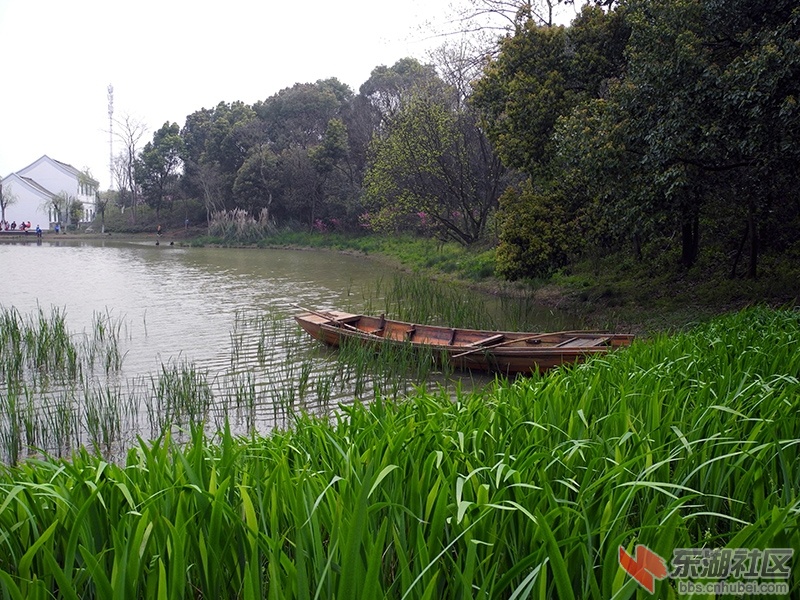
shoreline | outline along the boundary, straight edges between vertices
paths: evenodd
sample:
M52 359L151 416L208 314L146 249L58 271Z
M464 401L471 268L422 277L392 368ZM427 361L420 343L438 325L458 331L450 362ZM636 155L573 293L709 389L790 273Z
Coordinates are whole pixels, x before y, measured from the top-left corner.
M378 251L366 251L355 248L308 245L292 243L252 244L224 244L202 243L203 247L266 249L316 250L362 257L407 273L416 273L443 282L447 282L497 297L528 297L533 302L547 308L567 313L584 322L584 328L623 331L646 336L656 333L681 331L718 316L758 304L774 307L798 306L798 299L789 297L756 297L753 290L728 297L702 298L703 294L693 294L690 286L681 290L682 299L660 295L649 298L646 302L629 294L625 289L609 290L610 285L597 282L592 286L570 285L570 281L510 282L491 277L475 280L462 278L433 268L426 268L407 262L392 254ZM155 231L130 233L110 232L64 232L44 231L41 239L34 232L0 232L0 243L19 243L101 241L191 247L195 241L206 237L205 228L175 229L165 230L159 239ZM754 282L742 281L741 285L745 292Z

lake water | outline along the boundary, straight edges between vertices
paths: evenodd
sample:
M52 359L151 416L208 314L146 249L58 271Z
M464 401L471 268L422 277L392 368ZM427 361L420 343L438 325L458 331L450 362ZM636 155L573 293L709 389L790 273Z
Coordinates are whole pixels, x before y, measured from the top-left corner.
M323 413L357 395L368 399L375 387L336 363L336 354L303 335L291 317L298 305L315 309L334 308L362 312L377 303L376 291L398 273L371 259L327 251L276 249L185 248L147 241L131 243L106 240L45 242L0 243L0 307L15 309L25 316L57 309L65 314L67 326L77 339L90 335L99 316L117 325L122 368L109 374L95 374L80 383L82 390L37 390L28 396L53 405L52 413L70 413L73 423L64 425L65 416L41 418L41 422L21 426L38 432L32 441L53 452L49 430L60 426L69 429L57 445L86 442L86 428L93 428L92 443L101 435L107 446L118 446L139 432L146 437L158 435L167 418L197 416L177 413L172 403L177 380L194 394L191 378L214 396L210 407L201 408L205 419L219 426L226 420L235 420L241 432L285 425L296 408ZM561 316L542 310L540 330L571 325ZM100 410L106 425L118 415L118 430L101 434L91 422ZM404 388L399 381L383 381L381 390L396 393ZM106 390L87 397L86 389L93 386ZM0 429L0 443L11 434ZM8 392L0 387L0 399ZM487 306L495 301L486 296Z

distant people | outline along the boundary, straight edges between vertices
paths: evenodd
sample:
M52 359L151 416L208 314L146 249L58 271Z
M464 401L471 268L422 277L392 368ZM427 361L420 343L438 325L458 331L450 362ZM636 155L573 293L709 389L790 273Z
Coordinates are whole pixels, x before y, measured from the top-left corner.
M160 236L162 235L162 226L159 224L157 227L157 235Z
M17 221L12 221L11 226L11 230L16 230L17 225L16 222Z
M54 229L56 234L58 234L60 231L60 224L58 223L56 223Z
M36 229L36 234L38 238L41 238L42 236L42 231L39 225L40 224L37 224Z

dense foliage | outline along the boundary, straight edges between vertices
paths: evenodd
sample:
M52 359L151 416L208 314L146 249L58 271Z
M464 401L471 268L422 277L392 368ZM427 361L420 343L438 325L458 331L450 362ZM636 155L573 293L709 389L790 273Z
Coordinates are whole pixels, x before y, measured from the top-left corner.
M420 393L405 401L346 406L333 422L302 416L290 431L277 431L265 438L237 439L224 432L215 444L196 429L191 444L183 448L167 438L135 447L123 464L110 464L85 452L68 461L34 460L0 470L0 588L4 597L247 598L589 598L632 597L639 585L618 566L618 548L643 544L670 560L674 548L799 548L800 427L800 317L796 311L751 310L716 320L689 333L657 338L575 368L499 385L491 392L452 397ZM674 580L657 581L654 598L675 597ZM799 570L792 568L792 597L800 590Z
M704 243L735 276L745 244L749 245L748 275L756 276L759 251L785 252L800 220L798 132L800 116L797 100L800 89L800 13L795 2L780 2L769 8L747 2L707 0L631 0L608 12L588 8L567 28L544 28L533 26L503 42L499 56L489 64L474 99L484 112L488 132L504 159L529 174L534 192L527 203L514 205L518 214L541 212L542 197L553 196L558 207L549 220L554 232L586 215L567 249L573 256L622 247L632 241L635 254L641 257L643 246L662 248L661 240L678 240L679 263L688 268L696 262ZM528 239L534 237L525 218L511 221L501 234L499 269L511 277L551 271L569 260L569 253L556 262L527 250ZM556 199L569 198L568 205Z
M497 247L497 273L509 279L546 276L582 256L630 251L639 261L670 254L673 264L689 269L705 254L720 272L756 277L762 253L799 255L800 191L800 8L791 0L760 4L744 0L633 0L587 3L568 26L552 24L552 18L537 17L530 2L482 2L487 14L504 15L509 26L492 48L469 56L445 44L434 56L435 65L404 57L391 66L378 65L357 93L335 78L296 84L252 105L226 102L189 114L182 129L166 123L138 155L132 151L138 130L128 125L126 157L136 156L136 182L120 181L118 201L126 205L144 199L159 213L181 197L203 207L207 224L213 215L240 209L255 219L267 218L276 228L325 232L400 231L456 241L466 246Z

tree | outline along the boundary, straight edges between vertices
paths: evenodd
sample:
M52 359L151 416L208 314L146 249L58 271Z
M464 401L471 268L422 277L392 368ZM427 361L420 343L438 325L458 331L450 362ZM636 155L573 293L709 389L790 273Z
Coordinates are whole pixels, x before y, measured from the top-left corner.
M42 208L51 215L51 221L57 223L62 224L62 227L69 225L71 222L72 212L72 208L77 199L65 192L61 192L52 196L44 202Z
M383 65L376 67L372 72L369 79L360 87L360 94L368 100L379 116L381 126L387 125L398 112L406 100L411 98L413 89L423 87L429 84L435 84L439 79L433 65L423 65L417 59L407 57L399 60L390 68Z
M277 190L278 186L277 175L277 158L268 147L264 146L253 150L237 173L233 188L238 207L248 211L254 217L258 217L263 209L269 210L273 199L273 195Z
M210 227L213 213L223 211L225 206L224 185L225 179L220 172L221 170L218 163L211 162L197 165L195 173L196 180L201 192L202 201L206 211L206 224Z
M559 267L563 266L574 252L574 241L580 229L570 217L569 200L556 189L536 191L528 178L521 185L507 188L500 199L500 238L496 253L497 270L500 275L511 280L528 277L546 277Z
M257 102L253 108L259 119L262 135L261 141L266 141L277 154L290 147L297 147L308 149L319 144L330 120L341 116L343 109L353 96L351 88L333 78L312 83L296 84L290 88L286 88L262 102Z
M115 167L118 178L118 190L126 189L129 193L129 198L133 217L135 221L138 198L138 191L135 173L135 166L138 154L139 144L147 129L143 123L129 115L125 115L120 119L115 121L118 126L116 136L124 148L118 156L118 163Z
M176 122L171 124L167 122L159 130L155 132L153 140L145 145L135 166L136 177L141 186L145 199L156 211L156 216L160 219L160 211L166 197L174 191L177 185L177 178L181 165L181 155L184 150L184 144L180 134L180 129Z
M72 227L73 229L77 229L80 222L81 222L84 212L83 203L76 198L72 197L71 196L67 204L67 212L68 216L67 225Z
M519 169L533 177L546 175L547 167L555 152L553 136L557 120L590 99L604 96L609 81L621 76L625 65L624 52L629 32L622 15L616 12L606 14L601 9L586 7L569 28L561 26L542 27L529 20L520 33L501 42L499 55L487 65L482 79L476 83L473 102L481 113L487 133L507 166Z
M232 208L233 188L237 173L243 164L254 145L260 143L252 128L256 117L252 107L241 102L226 103L220 102L214 109L202 109L188 116L181 131L184 147L182 157L184 172L181 183L185 194L203 197L207 208L215 210L224 210Z
M1 180L0 183L0 222L5 222L6 218L5 217L6 209L15 203L16 203L17 199L15 195L8 189L4 189Z
M534 2L527 0L468 0L461 9L459 19L466 28L471 31L489 29L518 33L531 21L538 26L552 26L554 22L554 14L558 5L572 3L565 0L541 0Z
M105 214L107 206L113 194L110 190L102 193L97 190L95 197L95 201L96 213L101 217L101 233L105 234Z
M476 115L467 108L459 106L458 93L440 83L417 88L391 121L386 136L374 139L374 156L365 178L366 198L372 210L371 223L379 229L405 228L414 225L426 229L442 239L454 240L462 244L470 244L480 240L490 215L496 206L506 172L477 125Z
M522 171L529 178L526 184L510 188L500 200L498 265L499 273L511 278L543 275L564 264L571 257L585 250L589 231L582 229L595 222L590 216L595 207L595 192L590 185L576 186L574 174L583 172L575 169L570 177L564 177L564 162L576 157L566 149L561 123L607 97L609 86L624 74L625 65L624 50L630 32L620 11L605 12L597 7L585 7L569 27L541 27L529 19L517 34L502 41L499 54L488 63L483 78L476 83L472 102L481 113L483 126L506 166Z
M756 276L761 225L785 196L797 197L799 153L795 141L800 133L800 113L796 100L800 95L800 54L796 42L800 33L800 16L794 2L782 0L765 9L744 1L722 2L715 0L650 0L630 2L628 19L632 29L625 80L613 89L612 102L617 105L619 141L635 158L633 167L653 182L654 210L674 220L681 240L681 265L688 267L694 264L700 251L701 219L707 206L712 223L735 210L744 224L742 238L750 240L749 276ZM741 252L741 247L735 258L733 272Z
M253 124L252 140L258 140L257 147L237 177L238 191L249 188L252 199L258 196L258 189L268 192L272 216L277 219L296 220L313 227L337 207L355 201L359 193L357 181L360 177L358 165L350 161L349 141L345 119L353 123L364 123L353 109L353 91L334 78L311 83L299 84L282 90L275 95L253 106L258 117ZM269 165L269 182L260 179L260 171L264 165Z
M324 190L323 179L317 170L306 149L297 146L284 149L278 157L277 170L280 184L280 200L275 208L278 216L290 220L295 219L304 224L311 230L325 215L321 212L324 208Z
M325 206L325 211L334 225L341 228L358 227L363 205L361 199L362 168L353 159L348 128L341 119L335 118L330 121L319 145L309 151L309 155L313 168L321 179L320 183Z

